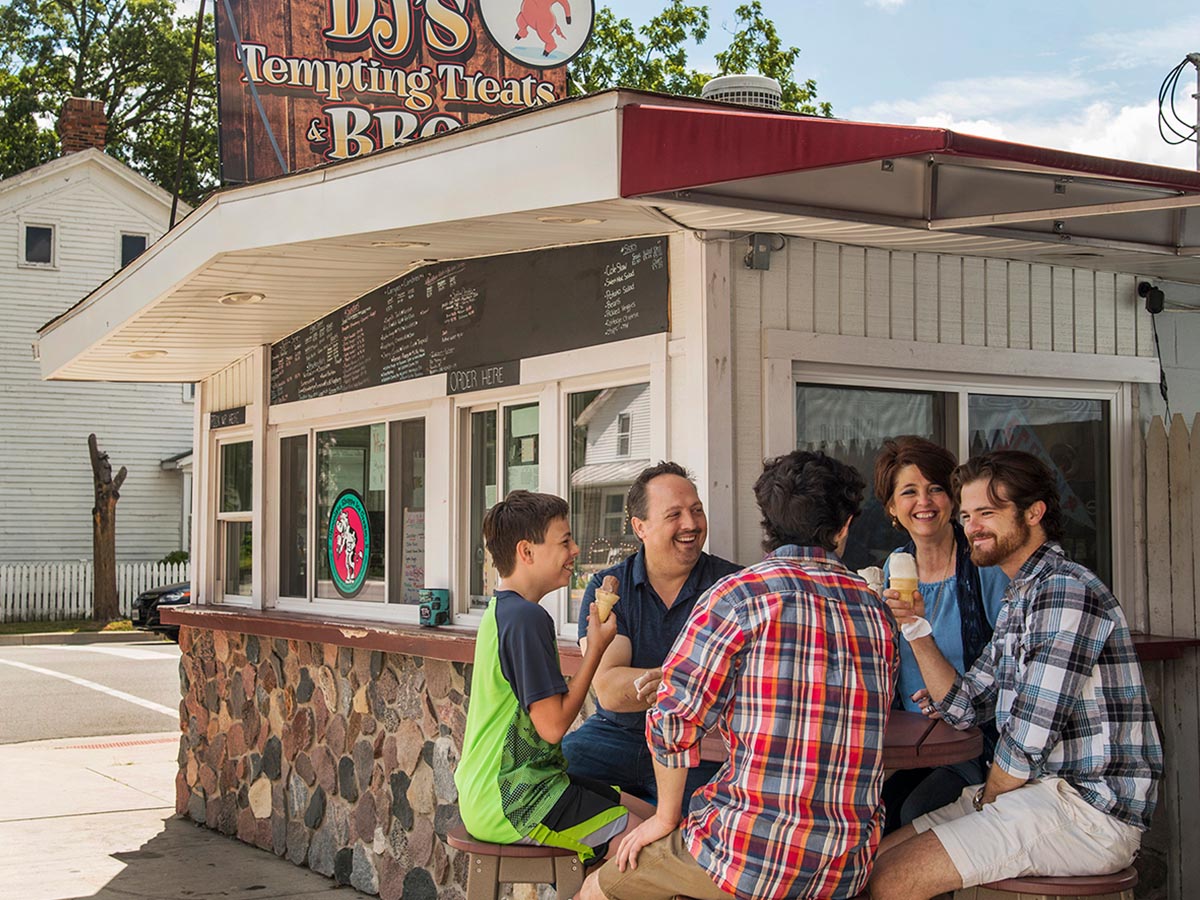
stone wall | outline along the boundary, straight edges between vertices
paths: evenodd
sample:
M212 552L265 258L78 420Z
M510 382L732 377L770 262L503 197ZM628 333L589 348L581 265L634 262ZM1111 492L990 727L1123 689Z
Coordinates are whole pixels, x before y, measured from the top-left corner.
M388 900L464 900L467 858L445 845L443 837L459 820L453 773L462 747L470 665L425 658L185 627L181 631L182 731L176 809L197 822Z

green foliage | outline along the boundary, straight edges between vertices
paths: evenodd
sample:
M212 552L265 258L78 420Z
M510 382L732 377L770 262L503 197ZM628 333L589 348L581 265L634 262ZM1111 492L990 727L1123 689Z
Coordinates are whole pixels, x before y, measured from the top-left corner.
M0 176L10 176L54 157L59 151L54 124L66 99L73 96L101 100L109 121L106 151L168 190L174 183L180 131L196 21L194 17L177 19L173 0L11 0L0 12ZM216 94L212 18L206 15L181 197L194 203L217 184Z
M568 92L578 95L616 87L621 87L698 97L705 82L718 75L758 73L780 81L783 109L827 116L833 114L830 103L817 100L817 85L811 78L797 83L794 73L800 49L783 45L773 21L766 17L759 0L737 6L735 24L727 49L714 54L718 71L709 74L689 67L686 44L702 44L709 34L709 13L707 5L689 5L681 0L669 0L666 8L636 30L629 19L618 19L606 5L597 9L591 42L568 68Z
M188 551L182 550L176 550L169 553L157 562L161 565L182 564L189 562L189 555Z

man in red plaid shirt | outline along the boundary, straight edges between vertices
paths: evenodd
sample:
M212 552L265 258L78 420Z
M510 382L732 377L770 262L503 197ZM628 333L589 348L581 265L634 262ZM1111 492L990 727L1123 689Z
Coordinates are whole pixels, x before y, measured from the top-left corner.
M893 696L898 654L893 620L881 600L839 562L851 519L859 511L864 485L856 470L822 454L798 451L767 462L754 488L766 533L764 561L720 580L701 598L667 658L656 705L647 714L647 736L653 752L659 803L656 814L623 840L614 858L586 880L581 900L669 900L679 894L701 900L853 897L864 888L881 834L884 731ZM680 812L688 769L699 761L701 738L716 727L730 748L729 759L714 779L693 796L690 811L682 821Z

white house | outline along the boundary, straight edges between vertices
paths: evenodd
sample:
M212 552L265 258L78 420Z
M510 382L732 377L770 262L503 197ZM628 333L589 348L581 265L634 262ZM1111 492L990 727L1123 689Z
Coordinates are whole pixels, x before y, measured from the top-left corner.
M454 813L448 772L462 739L464 676L489 579L478 530L484 510L510 488L532 486L570 498L593 485L598 499L628 483L635 461L673 459L694 470L708 513L710 550L745 563L757 559L762 531L751 488L766 456L818 446L868 469L882 438L920 432L958 453L1005 445L1041 453L1056 467L1070 518L1068 549L1115 587L1158 695L1170 762L1160 820L1145 848L1175 900L1200 893L1200 858L1181 849L1200 827L1196 625L1191 487L1172 494L1169 518L1157 492L1169 479L1146 437L1146 420L1161 411L1156 327L1175 412L1200 408L1194 318L1147 311L1140 285L1161 286L1169 303L1186 303L1200 288L1200 174L961 135L941 129L845 122L614 90L510 116L356 159L218 193L133 265L39 334L45 378L197 381L194 605L176 614L189 678L181 753L187 784L178 808L196 820L332 874L338 855L356 887L397 898L410 868L450 898L458 875L438 841ZM335 592L337 497L345 497L370 553ZM348 773L330 807L355 833L298 813L313 784ZM414 587L448 590L453 627L421 630ZM257 783L259 806L243 802L249 785L248 754L269 745L279 765ZM576 599L567 589L543 601L566 640L575 633ZM270 698L270 722L240 687L249 666ZM596 508L593 538L621 528L607 503ZM1189 465L1185 429L1171 446L1171 476ZM404 777L388 783L397 746L423 746L429 753L403 754ZM892 545L860 530L856 549L878 554ZM1174 545L1165 591L1157 555Z
M33 350L38 328L70 309L161 236L167 230L172 196L94 146L65 155L0 183L0 564L91 559L93 490L87 438L93 431L116 471L123 465L129 470L117 509L117 556L122 561L154 560L188 546L187 515L183 501L190 491L190 474L162 463L191 449L195 407L191 385L42 381ZM87 114L89 100L70 102ZM59 128L70 128L69 108ZM73 145L64 131L64 148Z

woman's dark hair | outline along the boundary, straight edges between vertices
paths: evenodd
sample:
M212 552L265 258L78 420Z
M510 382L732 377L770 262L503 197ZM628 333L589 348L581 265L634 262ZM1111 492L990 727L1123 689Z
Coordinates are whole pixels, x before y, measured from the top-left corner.
M487 512L482 523L482 531L485 543L500 577L510 577L516 566L516 549L520 541L525 540L535 544L543 543L548 526L553 520L568 517L568 506L565 500L554 495L515 489Z
M895 491L898 474L906 466L915 465L928 482L939 485L953 497L951 478L958 462L950 451L924 438L913 435L904 435L885 441L874 466L874 492L877 499L886 509Z
M987 480L989 501L999 506L1011 501L1021 514L1037 501L1045 503L1045 512L1040 523L1047 539L1060 541L1064 532L1061 505L1055 478L1050 468L1036 456L1021 451L1009 450L997 450L973 457L955 469L953 476L953 489L957 501L965 484L981 480Z
M831 551L836 550L836 536L849 519L860 511L865 482L854 468L822 453L799 450L765 462L763 471L754 486L754 493L763 516L762 523L766 536L762 546L768 553L786 544L821 547Z
M653 479L663 475L675 475L693 481L692 477L688 470L677 463L669 461L661 461L657 464L643 469L628 490L626 501L626 507L629 518L637 518L644 521L648 515L647 486Z

